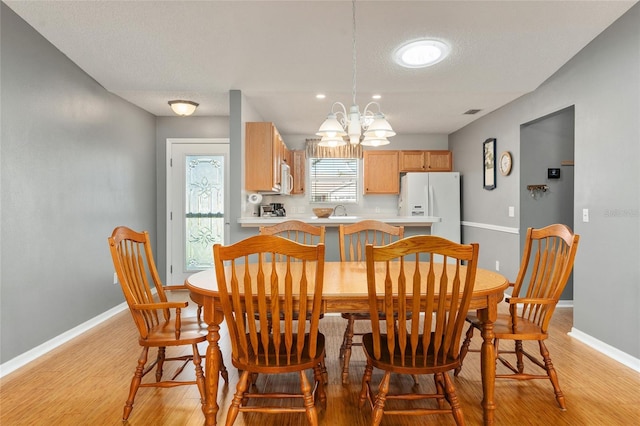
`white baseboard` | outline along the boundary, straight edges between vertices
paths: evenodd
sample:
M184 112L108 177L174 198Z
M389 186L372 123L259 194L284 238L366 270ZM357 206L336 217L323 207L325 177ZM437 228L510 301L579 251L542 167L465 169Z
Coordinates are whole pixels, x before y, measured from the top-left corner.
M31 362L41 356L56 348L98 325L124 310L128 309L127 303L124 302L119 305L61 334L38 346L0 365L0 378Z
M556 308L572 308L574 307L573 300L559 300L557 304L556 303Z
M609 345L582 332L576 328L572 328L568 335L578 340L592 348L634 370L640 373L640 359L636 358Z

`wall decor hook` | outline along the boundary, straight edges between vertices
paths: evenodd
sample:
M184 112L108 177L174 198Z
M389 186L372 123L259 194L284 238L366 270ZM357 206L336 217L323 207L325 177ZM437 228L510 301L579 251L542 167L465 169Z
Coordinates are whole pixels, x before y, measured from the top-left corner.
M544 184L537 184L535 185L527 185L527 190L530 191L532 198L537 198L537 196L548 191L549 189L548 185Z

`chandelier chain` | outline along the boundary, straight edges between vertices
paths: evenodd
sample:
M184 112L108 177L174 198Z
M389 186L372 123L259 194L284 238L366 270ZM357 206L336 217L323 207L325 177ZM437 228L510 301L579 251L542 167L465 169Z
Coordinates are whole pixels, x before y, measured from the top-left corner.
M353 88L352 93L352 105L357 105L356 102L356 17L355 4L355 0L352 0L352 31L353 29L352 38L352 59L353 67L352 84Z
M343 139L348 136L350 145L382 146L389 143L388 138L396 134L388 123L377 102L373 101L369 102L361 113L356 101L357 56L356 29L356 0L352 0L352 103L349 109L341 102L334 102L330 113L320 127L316 135L322 136L319 146L344 146L347 142ZM369 107L377 107L377 112L372 111Z

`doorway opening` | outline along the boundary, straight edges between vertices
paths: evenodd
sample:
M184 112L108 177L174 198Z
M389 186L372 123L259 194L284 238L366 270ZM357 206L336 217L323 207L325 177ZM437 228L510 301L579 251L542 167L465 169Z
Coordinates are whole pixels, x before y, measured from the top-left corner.
M522 187L520 194L520 228L524 230L530 227L538 228L555 223L562 223L574 230L574 156L575 134L575 107L571 106L521 125L520 130L520 180ZM571 277L561 297L559 302L571 303L573 299L573 282ZM547 191L527 191L529 185L546 185ZM520 232L520 247L524 247L525 232Z

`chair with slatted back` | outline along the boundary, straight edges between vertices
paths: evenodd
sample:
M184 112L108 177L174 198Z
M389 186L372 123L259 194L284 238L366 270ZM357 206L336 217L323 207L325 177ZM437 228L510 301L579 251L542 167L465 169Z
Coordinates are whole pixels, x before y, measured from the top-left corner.
M325 354L325 337L318 329L322 304L322 292L324 272L324 244L306 245L277 236L257 235L228 246L214 245L214 263L221 304L231 340L233 364L241 373L236 390L227 414L226 425L232 425L240 412L262 412L269 413L292 412L304 412L310 425L318 425L316 399L324 406L326 401L322 371ZM288 373L299 372L301 393L257 393L255 387L249 387L251 376L256 373L263 375ZM298 398L303 400L302 406L281 404L268 406L264 404L249 405L253 398ZM312 370L315 385L311 387L305 371ZM284 320L274 322L272 327L268 327L268 316ZM293 318L305 318L297 321Z
M463 245L435 236L420 235L406 238L385 246L366 245L367 279L372 332L363 335L363 346L367 361L362 381L359 404L362 408L368 400L372 410L372 425L379 425L384 415L422 415L451 413L457 425L464 425L464 416L452 381L448 373L459 365L459 347L467 312L471 301L477 268L478 244ZM433 375L435 384L435 392L418 392L423 389L422 384L413 387L410 393L390 393L390 374ZM384 370L384 375L375 393L371 382L374 368ZM391 407L386 407L388 400L407 400L406 406L398 402ZM383 327L379 312L383 312L387 326ZM388 326L397 317L397 327Z
M188 301L167 301L167 290L183 289L183 286L163 286L158 274L153 257L149 235L147 232L137 232L123 226L115 228L108 241L115 270L133 319L139 331L139 344L143 347L130 387L129 395L124 408L123 420L127 420L132 410L136 393L140 387L168 387L197 384L201 397L202 404L204 404L204 376L197 344L206 341L207 325L196 316L187 316L182 310L188 306ZM192 354L183 356L167 357L166 347L191 346ZM195 380L180 381L176 379L190 361L195 365ZM180 364L169 380L162 380L164 364L170 361L180 361ZM148 350L153 347L158 348L157 357L147 365ZM155 382L142 383L143 377L155 368ZM152 293L151 283L155 286L157 296ZM226 370L223 369L223 378L227 380Z
M324 243L325 239L325 226L316 226L297 220L286 220L286 221L270 226L260 226L259 231L260 235L276 235L304 244L314 245L320 243Z
M556 224L538 229L528 228L520 268L515 283L510 284L513 288L512 296L505 299L509 310L508 314L499 314L494 324L495 337L494 342L495 351L499 360L510 372L506 374L496 374L496 378L507 378L523 380L538 379L549 379L553 387L557 402L561 409L566 409L565 399L559 385L557 373L553 365L547 348L544 342L548 337L548 327L556 306L570 276L579 242L579 235L574 234L566 225ZM467 320L470 324L461 351L461 364L455 372L457 377L462 367L462 362L468 352L478 352L469 348L474 328L481 329L481 321L474 315L468 315ZM534 341L538 343L540 358L524 349L523 341ZM545 374L535 374L524 372L524 357L531 361L534 368L541 368ZM502 340L513 340L515 345L514 350L501 350L498 343ZM505 358L505 354L515 355L516 365L515 367Z
M297 220L288 220L271 226L260 226L259 231L260 235L275 235L295 241L303 244L314 245L325 242L325 235L326 231L324 226L316 226ZM328 384L328 377L326 368L323 364L323 376L325 379L325 384ZM269 315L269 328L271 325L271 318ZM325 316L322 312L319 319L321 319ZM294 312L294 320L297 320L297 316Z
M394 240L402 239L404 235L404 226L393 226L386 223L374 220L364 220L353 224L343 225L339 225L339 237L340 261L352 261L363 262L365 254L365 244L382 245L390 243ZM348 321L345 330L342 343L340 349L340 356L343 360L342 377L342 383L346 385L349 381L349 365L353 346L361 346L361 342L354 342L353 339L356 335L360 336L364 333L354 333L355 321L370 321L369 313L343 313L340 315Z

